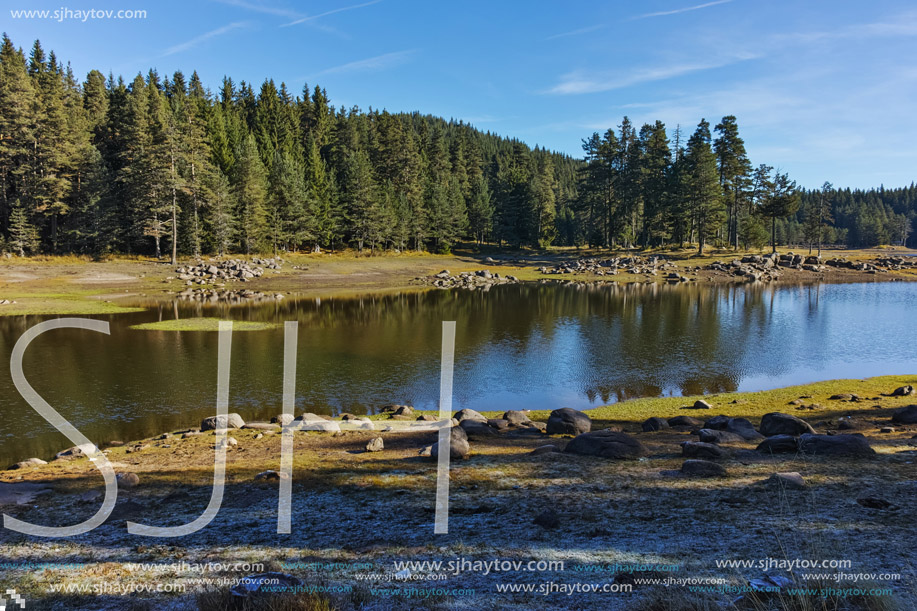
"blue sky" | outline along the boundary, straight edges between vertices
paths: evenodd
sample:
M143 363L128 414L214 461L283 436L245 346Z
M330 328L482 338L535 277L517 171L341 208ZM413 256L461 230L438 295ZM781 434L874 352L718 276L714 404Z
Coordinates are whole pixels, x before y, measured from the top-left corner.
M625 114L638 124L659 118L669 126L670 138L679 123L688 135L703 116L714 124L725 114L736 114L752 163L767 163L789 172L803 187L815 187L828 179L840 187L901 186L917 180L917 7L903 0L846 1L656 0L645 2L557 2L366 0L295 2L288 0L126 0L119 3L104 2L11 0L3 3L9 9L146 9L145 20L13 19L9 10L0 13L0 26L19 45L28 48L36 37L70 63L79 76L94 68L130 77L153 66L162 74L197 69L206 85L216 90L224 74L259 85L268 76L299 93L305 83L326 87L333 104L420 112L466 120L478 127L580 157L583 137L618 125Z

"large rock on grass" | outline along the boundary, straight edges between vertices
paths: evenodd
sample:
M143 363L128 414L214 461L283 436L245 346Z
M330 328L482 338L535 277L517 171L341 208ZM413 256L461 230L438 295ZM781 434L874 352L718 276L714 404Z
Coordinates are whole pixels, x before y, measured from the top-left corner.
M458 411L454 416L455 420L456 420L460 423L465 420L471 420L481 422L487 422L487 418L478 412L474 410L466 408Z
M774 473L765 483L768 485L783 489L798 490L804 490L807 486L803 477L797 472L783 472L779 473Z
M468 438L474 440L479 440L496 437L498 434L497 430L490 425L487 421L481 422L469 419L465 419L460 422L459 427L464 430Z
M779 435L791 435L796 436L808 433L813 435L815 431L809 423L793 415L777 412L773 412L763 415L759 429L760 433L767 437Z
M777 454L794 453L798 452L798 441L796 437L791 435L775 435L764 440L757 446L756 451L765 454Z
M520 426L530 423L530 419L526 411L516 410L509 410L504 413L502 418L507 421L511 426Z
M635 438L625 433L608 430L601 430L597 431L582 433L569 442L564 452L582 455L596 456L613 459L633 459L645 456L648 452L644 446Z
M684 475L694 477L721 477L726 475L726 469L721 465L717 463L705 460L691 459L684 461L680 471Z
M723 430L705 429L701 429L698 433L700 442L711 443L740 443L746 441L740 435Z
M833 435L803 434L798 441L800 452L811 455L850 456L856 456L863 457L875 455L875 451L869 444L865 437L855 434Z
M750 421L744 418L730 418L725 427L725 431L739 435L742 438L747 441L756 441L764 438L764 436L756 430Z
M466 432L461 426L455 426L451 428L450 439L450 455L451 459L467 459L470 455L470 446ZM439 447L438 441L431 446L431 456L438 457Z
M719 415L708 419L703 423L703 428L707 429L718 430L725 430L731 418L727 416L723 415Z
M704 424L701 420L688 416L676 416L667 420L669 427L694 427L699 428Z
M702 442L696 442L689 441L681 443L682 451L682 455L687 458L706 459L718 459L726 457L729 455L727 450L715 444Z
M200 428L202 431L224 429L240 429L246 424L239 414L235 413L230 413L223 416L215 416L206 418L202 420Z
M892 422L899 424L917 424L917 405L910 405L900 409L895 412L892 417Z
M310 431L340 432L341 428L339 422L328 420L322 417L312 413L305 413L291 423L295 427L302 427L298 430Z
M659 417L651 417L642 423L642 430L645 432L651 432L669 428L669 424L666 419Z
M18 462L9 468L12 469L22 469L29 468L35 466L39 466L48 464L47 462L39 458L30 458L23 461Z
M546 432L549 434L556 434L579 435L584 433L588 433L591 429L591 420L587 415L580 411L569 408L560 408L552 411L547 422Z

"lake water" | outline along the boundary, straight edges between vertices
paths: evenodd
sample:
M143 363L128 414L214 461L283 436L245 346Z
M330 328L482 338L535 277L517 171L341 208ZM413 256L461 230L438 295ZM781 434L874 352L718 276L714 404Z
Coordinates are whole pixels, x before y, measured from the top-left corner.
M826 379L917 373L917 352L913 340L917 282L797 286L571 286L544 284L498 286L489 291L430 291L347 299L288 299L275 303L235 307L188 304L154 304L146 312L103 317L111 323L111 335L75 330L53 330L34 340L25 357L25 373L35 390L98 445L116 439L128 441L196 424L215 410L217 333L133 330L130 325L175 317L207 316L260 321L300 321L296 411L368 413L389 402L429 409L437 408L442 320L457 321L454 407L482 410L588 408L634 397L765 389ZM0 317L0 466L31 456L47 458L70 444L25 403L13 388L7 363L16 338L44 317ZM283 329L233 334L230 407L247 419L267 419L281 411Z

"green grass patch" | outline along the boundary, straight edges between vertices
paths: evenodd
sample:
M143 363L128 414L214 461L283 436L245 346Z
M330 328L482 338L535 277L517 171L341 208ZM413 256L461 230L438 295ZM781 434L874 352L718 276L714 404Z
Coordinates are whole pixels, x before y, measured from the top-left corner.
M692 416L702 420L721 414L731 417L745 417L757 422L764 414L777 411L792 414L804 419L813 421L856 413L884 415L880 410L896 409L914 403L915 396L893 397L885 396L897 388L906 385L917 386L917 375L883 376L864 379L841 379L755 392L727 393L691 396L651 397L627 400L583 411L594 421L602 425L641 423L649 417L669 418L681 415ZM828 397L842 393L856 394L862 399L858 402L832 400ZM532 420L547 421L551 410L534 410L528 415ZM689 409L697 399L704 399L713 406L710 410ZM487 418L501 418L503 411L478 410ZM820 408L809 410L790 403L802 397L802 405L818 404ZM437 411L415 410L414 415L438 415ZM388 419L388 414L381 414L370 419Z
M145 308L121 306L110 302L79 299L71 299L63 297L43 297L41 298L14 298L15 303L0 305L0 316L53 315L102 315L127 313L144 311Z
M141 330L164 331L218 331L220 319L214 318L187 318L132 325L130 329ZM261 331L275 329L281 326L277 323L244 321L233 321L233 331Z
M661 417L668 418L680 415L687 415L702 419L722 414L732 417L743 417L755 420L767 413L777 411L793 414L804 419L818 420L852 412L875 412L876 408L897 408L914 402L914 397L887 397L882 394L890 393L897 387L917 384L917 375L885 376L864 379L845 379L825 381L758 392L726 393L685 397L652 397L625 401L585 411L592 419L612 423L632 423L641 422L650 417ZM830 396L842 393L857 394L862 400L858 402L830 400ZM684 409L699 399L704 399L712 405L713 409L707 410ZM789 403L801 397L808 397L802 400L805 405L818 404L821 408L814 410L799 409ZM534 411L529 416L534 420L546 420L550 411Z

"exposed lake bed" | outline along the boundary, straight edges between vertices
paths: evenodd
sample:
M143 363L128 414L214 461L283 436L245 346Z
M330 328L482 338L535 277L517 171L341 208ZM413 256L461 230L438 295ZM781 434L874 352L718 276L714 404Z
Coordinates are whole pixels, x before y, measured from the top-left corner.
M721 592L693 593L678 589L684 607L715 608L737 598L732 589L767 578L804 580L793 572L718 567L717 559L847 558L850 573L900 574L900 579L820 584L888 589L882 596L838 595L829 600L910 607L915 600L906 508L917 502L913 480L917 425L892 420L917 398L893 391L917 384L917 364L905 330L917 300L917 284L909 282L706 282L610 282L590 277L559 280L537 276L520 283L465 290L394 290L322 295L298 294L255 281L244 288L270 297L237 302L133 296L119 301L142 310L106 315L111 335L65 329L35 340L26 356L26 376L40 394L103 449L117 472L138 477L122 486L114 513L105 525L72 539L55 539L53 558L35 547L36 539L3 530L5 562L81 562L81 569L6 570L13 586L52 607L86 604L81 594L48 594L50 585L130 580L186 588L166 597L104 595L91 600L100 609L145 608L225 608L221 583L272 570L323 588L310 596L317 608L392 608L414 603L380 594L388 583L425 589L424 608L556 608L560 596L568 607L626 609L672 608L673 590L634 581L667 577L721 580ZM93 515L102 501L102 479L91 462L77 455L0 473L6 514L49 526L72 524ZM450 464L450 534L433 535L437 460L423 455L437 434L386 431L400 420L381 408L391 403L411 405L409 420L436 415L442 320L457 321L454 411L478 410L489 422L466 426L470 455ZM216 408L217 319L232 319L253 329L233 335L230 408L254 428L229 429L225 502L212 524L178 541L128 535L125 521L162 525L188 523L204 511L213 481L214 433L198 427ZM299 322L296 413L314 412L332 428L344 414L368 414L376 430L295 433L293 468L293 533L277 534L281 434L267 422L281 412L283 321ZM506 410L531 410L525 417L546 423L552 410L564 406L587 410L592 431L618 430L642 448L635 456L584 456L565 450L575 435L499 425ZM762 440L731 437L745 418L756 437L772 411L804 420L820 440L861 434L870 455L825 455L798 450L777 455L760 448ZM4 391L6 464L34 456L50 459L69 444L25 404L6 380ZM413 577L395 578L405 560L490 562L494 559L564 562L564 570L493 572L409 569ZM495 583L567 586L588 583L633 586L631 593L576 592L543 595L494 594ZM47 317L0 317L4 360L21 332ZM703 433L722 413L737 426ZM192 564L215 564L205 583ZM747 596L739 608L759 609L762 599Z
M514 428L484 432L477 426L461 426L469 440L469 457L451 460L449 535L433 535L436 460L422 455L436 434L386 431L392 414L372 416L376 431L295 432L292 499L293 534L277 534L278 484L263 474L280 470L280 427L229 428L226 496L215 521L195 534L174 541L128 535L125 520L168 526L192 521L206 506L213 480L214 431L182 430L106 449L117 472L138 474L136 484L121 489L112 519L88 534L55 542L54 558L35 551L32 538L7 531L1 534L6 562L81 563L81 569L7 570L17 591L46 595L51 584L94 583L114 578L189 588L166 599L177 609L197 604L214 589L203 584L193 566L210 563L209 579L237 580L246 574L278 571L322 587L314 597L340 608L360 608L369 593L387 587L383 577L403 570L399 561L488 562L499 559L564 563L548 572L420 570L411 587L431 589L425 604L434 608L480 608L489 601L501 608L552 608L558 600L548 595L522 600L510 593L493 594L494 584L634 584L635 579L709 580L736 589L769 575L803 584L800 572L717 566L716 561L740 559L851 559L850 573L901 574L900 580L824 583L838 587L890 588L880 601L906 608L912 603L908 507L917 501L912 479L917 427L892 421L913 395L893 396L895 389L917 384L916 376L841 381L758 393L709 398L710 410L694 409L693 401L677 397L632 401L625 412L609 407L589 412L591 431L619 430L642 447L641 458L586 456L564 451L573 436ZM93 514L101 501L101 479L90 461L77 457L0 473L3 487L29 482L41 489L23 504L4 505L5 512L22 520L44 524L72 524ZM723 439L717 443L697 443L698 431L686 418L714 427L720 414L747 419L766 433L761 416L774 410L807 421L821 439L863 434L874 453L866 456L794 452L779 455L760 449L760 440ZM637 584L630 593L576 592L564 596L565 605L648 610L659 586ZM724 471L712 477L686 474L697 446L709 446L720 454L702 457ZM143 603L146 594L110 595L94 601L99 608L119 609ZM679 595L696 605L735 599L726 593ZM799 489L772 482L775 473L798 473L803 481ZM640 424L652 417L673 423L653 432ZM80 596L49 595L48 604L73 604ZM552 424L547 412L530 412L524 417ZM382 451L366 451L369 440L384 438ZM836 595L829 600L869 600L868 596ZM342 514L360 526L342 527ZM432 594L436 591L462 590L463 594ZM505 414L484 413L496 422ZM396 603L383 599L375 609Z

